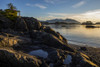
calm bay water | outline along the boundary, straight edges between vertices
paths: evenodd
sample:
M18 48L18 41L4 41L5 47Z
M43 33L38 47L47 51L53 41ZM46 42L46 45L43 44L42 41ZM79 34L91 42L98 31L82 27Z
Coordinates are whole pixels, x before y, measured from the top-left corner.
M100 28L87 28L83 25L64 25L62 24L58 25L52 24L47 25L45 26L49 26L55 30L55 31L60 32L60 34L64 36L68 41L69 43L79 45L85 45L97 47L100 47ZM100 26L99 24L98 26Z

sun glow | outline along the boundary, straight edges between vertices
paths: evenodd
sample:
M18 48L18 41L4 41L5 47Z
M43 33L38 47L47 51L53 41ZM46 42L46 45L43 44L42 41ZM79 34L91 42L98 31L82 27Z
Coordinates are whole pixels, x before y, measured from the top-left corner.
M81 22L90 21L95 22L93 23L98 22L100 22L100 9L98 10L89 11L87 12L78 14L74 14L60 13L47 13L48 16L42 17L38 17L39 20L45 20L56 19L56 18L60 19L64 19L68 18L75 19Z

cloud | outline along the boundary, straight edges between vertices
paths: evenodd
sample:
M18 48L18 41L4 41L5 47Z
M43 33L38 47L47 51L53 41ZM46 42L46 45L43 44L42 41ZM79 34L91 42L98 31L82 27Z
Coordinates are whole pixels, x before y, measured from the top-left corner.
M86 1L80 1L79 3L75 4L71 7L76 8L80 7L86 3Z
M96 10L88 11L87 12L79 14L74 15L72 18L77 19L81 21L87 21L87 20L95 22L100 22L100 9Z
M35 4L35 6L41 8L42 9L46 9L47 7L43 5L39 4Z
M33 7L35 5L28 3L27 2L26 6Z
M64 19L68 18L75 19L81 22L89 21L96 22L100 22L100 9L96 10L89 11L82 13L78 14L74 14L60 13L49 13L47 14L48 16L40 18L39 17L40 20L44 19L47 20L61 18L59 19Z
M31 4L27 3L26 6L33 7L37 7L41 9L46 9L47 7L43 5L39 4Z
M64 3L68 0L43 0L47 3L53 4L57 3L56 4Z
M47 3L49 3L54 4L55 0L43 0Z
M100 9L97 10L89 11L84 14L86 15L98 15L99 14L100 16Z
M64 19L74 16L76 14L72 14L62 13L48 13L48 18L51 19Z

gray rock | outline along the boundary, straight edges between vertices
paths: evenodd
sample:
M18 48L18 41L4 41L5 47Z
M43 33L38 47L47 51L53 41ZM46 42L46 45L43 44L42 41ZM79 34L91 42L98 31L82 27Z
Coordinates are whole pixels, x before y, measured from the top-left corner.
M74 49L73 49L67 44L59 39L55 36L51 34L45 33L43 33L42 36L42 42L48 46L58 48L65 50L66 50L74 52Z
M9 47L14 46L19 46L27 44L31 44L32 43L30 38L27 38L19 36L11 35L12 34L7 34L7 36L1 35L0 36L1 40L0 41L0 46L4 47L11 46ZM12 36L12 37L11 38L11 36Z
M1 14L0 15L0 29L7 29L11 27L11 25L13 22Z
M52 29L49 27L42 26L40 22L36 19L31 17L17 17L15 21L16 22L13 22L0 14L0 31L1 29L2 33L0 33L0 47L3 47L1 48L0 49L0 67L18 67L47 67L51 66L58 67L100 67L93 63L88 56L73 49L72 49L70 45L68 45L67 41L60 33L56 32ZM27 54L25 54L29 52L28 51L40 50L41 49L47 52L48 52L48 56L46 56L46 58L39 57L39 53L38 55L38 58L34 56ZM66 59L66 61L64 64L64 59L69 55L71 56L71 60ZM18 50L21 52L16 51L14 50ZM53 63L50 65L48 64ZM12 49L10 49L10 48L14 48ZM5 47L6 45L6 49ZM8 46L9 48L8 50ZM83 47L82 49L84 49Z
M88 49L85 47L80 47L80 50L86 51Z
M90 60L90 58L86 55L82 53L77 53L76 55L72 55L76 57L73 57L73 61L72 66L81 67L100 67L98 66Z
M48 58L51 63L54 63L61 59L61 56L60 56L58 51L54 50L56 51L53 51L49 52Z
M30 31L33 30L40 30L41 25L42 26L40 22L36 19L32 17L22 17L25 21Z
M52 29L49 27L44 27L44 31L55 36L60 40L67 44L68 44L66 39L61 35L59 34L61 33L56 32Z
M14 29L17 31L28 31L28 28L26 22L24 21L25 20L19 17L18 16L15 23L14 21L15 24Z
M17 67L15 66L20 67L40 67L41 63L42 64L41 60L37 59L36 57L32 56L22 53L18 53L13 50L7 49L0 49L0 67Z

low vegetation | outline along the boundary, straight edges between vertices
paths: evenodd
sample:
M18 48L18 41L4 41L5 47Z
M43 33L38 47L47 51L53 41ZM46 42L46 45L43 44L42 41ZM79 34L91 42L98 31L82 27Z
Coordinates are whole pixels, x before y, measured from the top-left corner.
M13 21L14 21L17 16L18 12L21 12L17 10L15 6L12 5L14 4L10 3L8 5L8 9L2 10L0 10L0 14L1 14Z

